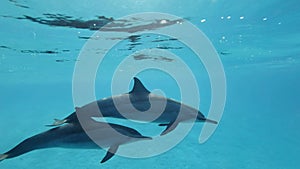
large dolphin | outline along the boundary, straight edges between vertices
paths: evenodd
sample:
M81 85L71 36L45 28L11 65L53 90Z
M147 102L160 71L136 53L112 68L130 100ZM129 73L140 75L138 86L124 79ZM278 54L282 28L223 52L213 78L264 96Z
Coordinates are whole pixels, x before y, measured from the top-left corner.
M66 123L78 122L78 117L82 118L86 118L99 117L108 117L126 119L142 121L149 121L159 123L159 126L166 126L166 129L160 135L164 135L175 129L180 122L185 122L197 119L195 120L198 122L209 122L217 125L217 122L213 120L208 119L198 110L194 108L174 100L162 96L156 95L150 92L142 83L138 78L134 77L134 85L132 90L128 93L98 100L79 108L77 107L75 112L70 115L62 120L55 119L55 122L51 126L57 126Z
M3 154L0 154L0 161L10 158L16 157L31 151L39 149L50 148L54 147L71 148L98 149L101 145L101 148L109 148L105 156L100 163L103 163L111 158L115 153L120 145L136 141L143 140L148 140L152 137L147 137L142 135L137 131L131 128L115 124L98 122L93 122L92 120L87 122L84 129L82 127L79 123L71 123L57 127L51 129L45 132L38 134L23 141L16 146L14 148ZM93 135L97 137L93 137L94 141L86 134L85 129L89 133L94 133Z

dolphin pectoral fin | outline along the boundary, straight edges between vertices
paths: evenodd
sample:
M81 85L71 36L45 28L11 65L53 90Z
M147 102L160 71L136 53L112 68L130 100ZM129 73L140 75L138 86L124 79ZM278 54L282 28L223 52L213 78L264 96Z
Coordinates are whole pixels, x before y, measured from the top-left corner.
M120 145L114 145L116 146L111 146L107 152L105 156L102 160L101 163L103 163L107 161L108 160L113 157L117 150L119 146Z
M0 154L0 162L8 157L8 154Z
M65 123L66 123L67 120L65 119L61 120L57 119L54 119L54 123L50 125L45 125L48 127L52 127L59 126Z
M178 122L172 122L168 124L159 124L159 126L167 126L165 130L160 134L162 136L167 134L173 130L178 126Z

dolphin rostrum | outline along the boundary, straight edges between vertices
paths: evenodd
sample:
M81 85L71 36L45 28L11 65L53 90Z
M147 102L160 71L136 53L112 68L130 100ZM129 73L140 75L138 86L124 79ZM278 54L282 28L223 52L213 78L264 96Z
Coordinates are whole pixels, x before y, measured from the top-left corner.
M98 149L100 148L109 148L105 156L100 163L103 163L111 158L115 154L117 150L120 145L141 140L149 140L153 138L147 137L142 135L137 131L131 128L115 124L89 121L87 126L83 129L80 123L71 123L56 127L49 130L26 139L20 143L12 149L5 153L0 155L0 161L10 158L16 157L31 151L39 149L52 148L54 147L71 148ZM87 135L85 130L90 133L95 133L96 137L92 138L98 140L93 140Z
M55 122L51 126L57 126L66 123L78 122L78 117L82 118L103 117L108 117L152 122L159 123L159 126L166 126L166 129L160 135L164 135L175 129L180 122L184 122L188 121L195 120L199 122L207 122L217 124L217 122L213 120L208 119L198 110L194 108L174 100L162 96L156 95L150 92L142 83L138 78L134 77L134 85L132 90L128 93L98 100L81 107L80 108L76 107L76 111L67 117L62 120L55 119Z

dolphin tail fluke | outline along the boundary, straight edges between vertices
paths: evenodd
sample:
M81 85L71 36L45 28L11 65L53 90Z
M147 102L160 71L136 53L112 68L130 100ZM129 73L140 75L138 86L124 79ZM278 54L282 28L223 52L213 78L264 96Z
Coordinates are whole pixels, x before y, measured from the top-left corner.
M111 146L107 152L105 156L102 160L101 163L104 163L105 162L114 156L119 146L120 145L114 145L116 146Z
M54 120L53 124L49 125L45 125L48 127L54 127L59 126L67 122L67 120L65 119L62 120L58 119L54 119Z
M6 159L6 157L7 159L9 155L7 154L0 154L0 162Z

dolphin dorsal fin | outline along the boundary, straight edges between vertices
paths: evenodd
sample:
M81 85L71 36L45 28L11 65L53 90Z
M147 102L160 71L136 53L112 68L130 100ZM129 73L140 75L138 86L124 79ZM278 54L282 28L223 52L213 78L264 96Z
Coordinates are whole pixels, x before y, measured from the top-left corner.
M134 84L133 89L128 93L131 94L148 94L151 92L147 89L146 88L138 78L134 77Z

